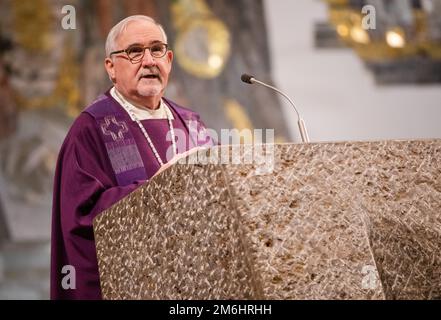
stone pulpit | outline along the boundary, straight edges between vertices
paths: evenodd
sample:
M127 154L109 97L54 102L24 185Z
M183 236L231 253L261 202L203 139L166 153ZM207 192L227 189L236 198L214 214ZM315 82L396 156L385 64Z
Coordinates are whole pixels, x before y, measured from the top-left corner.
M94 228L102 292L104 299L441 299L441 140L397 141L329 143L221 146L191 154L161 173L94 219Z

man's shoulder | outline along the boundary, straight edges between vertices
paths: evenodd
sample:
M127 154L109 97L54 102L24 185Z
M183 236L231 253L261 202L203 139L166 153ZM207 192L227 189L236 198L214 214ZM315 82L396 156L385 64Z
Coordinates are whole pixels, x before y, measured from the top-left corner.
M102 94L86 107L82 111L73 122L70 128L65 140L70 140L78 138L85 137L95 136L98 129L95 118L98 115L103 112L103 109L105 109L106 101L109 97L105 94Z
M108 92L102 94L95 99L91 104L84 109L82 113L86 113L90 115L95 118L98 117L103 116L103 115L108 113L112 109L107 105L112 102L110 101L112 100L108 94Z
M90 134L91 131L96 131L96 123L93 117L89 114L83 111L78 116L73 122L66 137L67 138L73 138L82 136Z
M184 107L169 99L165 98L163 98L167 104L171 106L180 116L186 119L200 119L200 114L195 111L187 107Z

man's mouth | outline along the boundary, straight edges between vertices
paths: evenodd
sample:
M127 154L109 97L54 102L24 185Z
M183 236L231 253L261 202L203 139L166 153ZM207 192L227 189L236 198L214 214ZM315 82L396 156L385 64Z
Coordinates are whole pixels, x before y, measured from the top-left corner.
M155 74L147 74L149 75L144 75L140 76L139 80L140 78L140 80L143 79L158 79L159 81L159 75Z

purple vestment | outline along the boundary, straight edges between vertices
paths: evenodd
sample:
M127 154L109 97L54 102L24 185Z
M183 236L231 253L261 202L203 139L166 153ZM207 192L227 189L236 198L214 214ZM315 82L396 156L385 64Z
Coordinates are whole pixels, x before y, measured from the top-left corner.
M159 164L138 125L137 125L108 92L79 115L71 127L60 150L54 181L51 248L51 299L101 299L101 294L95 245L92 225L94 217L126 196L153 176L159 168ZM125 159L133 159L134 165L127 169L134 169L135 175L125 175L117 180L118 172L115 174L115 161L110 161L108 144L105 140L107 133L116 140L128 133L136 149L133 156ZM150 119L141 121L152 140L163 162L166 163L166 152L172 142L165 139L169 128L167 119ZM197 123L199 131L203 126L198 114L190 110L183 108L164 98L174 116L173 125L175 129L185 133L189 139L189 122ZM92 110L103 112L109 105L109 119L114 119L112 109L121 111L118 119L107 122L114 127L104 125L95 118ZM71 272L61 270L66 265L74 266L75 270L75 289L62 288L62 279ZM206 145L208 140L200 141L195 138L184 146L178 144L178 152L181 153L196 145Z

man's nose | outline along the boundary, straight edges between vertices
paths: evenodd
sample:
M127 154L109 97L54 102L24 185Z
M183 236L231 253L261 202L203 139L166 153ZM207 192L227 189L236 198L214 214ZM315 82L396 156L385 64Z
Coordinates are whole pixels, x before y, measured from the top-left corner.
M142 66L152 66L156 64L156 62L154 58L151 54L150 50L147 47L144 52L144 55L142 61Z

